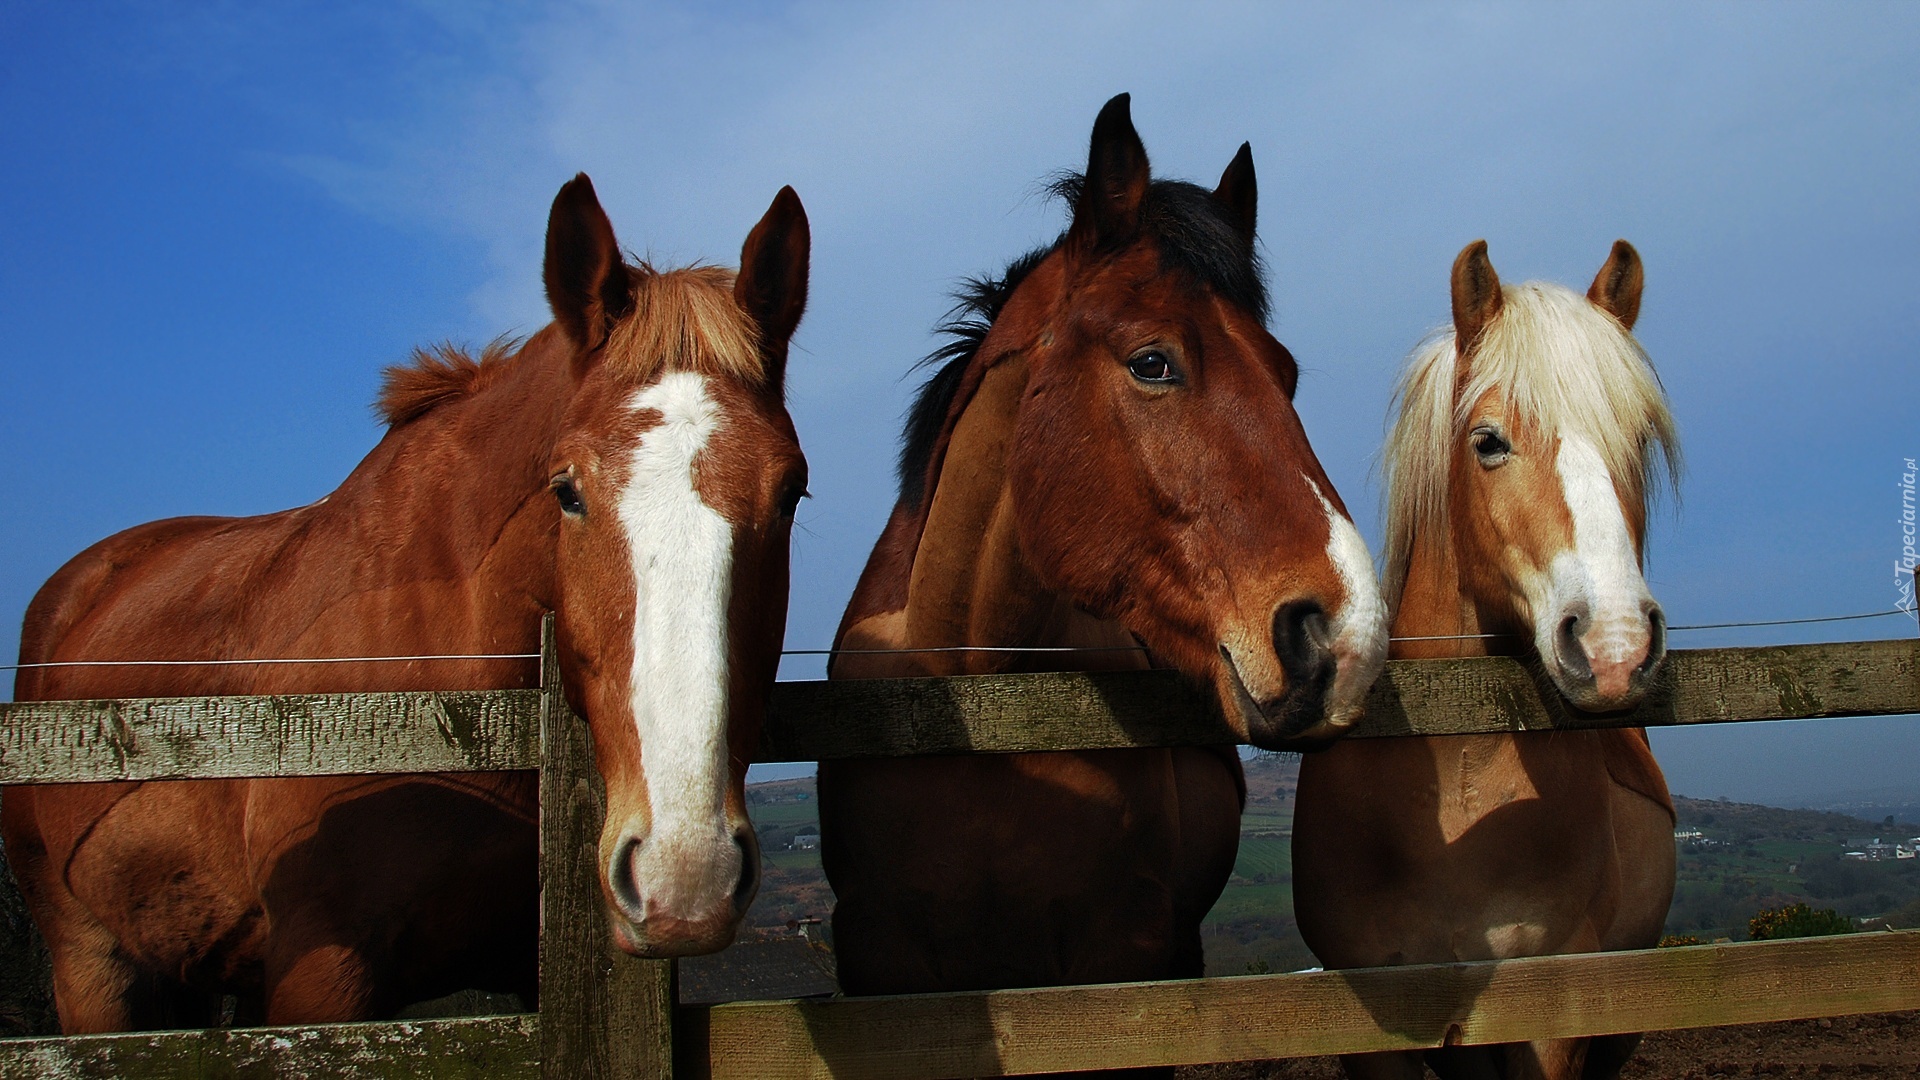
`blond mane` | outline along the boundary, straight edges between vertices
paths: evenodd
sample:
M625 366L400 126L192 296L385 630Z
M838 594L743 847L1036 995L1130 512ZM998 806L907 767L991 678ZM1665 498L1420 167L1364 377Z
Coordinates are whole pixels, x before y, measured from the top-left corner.
M1460 394L1455 395L1457 355L1455 332L1451 326L1435 332L1417 346L1394 395L1398 414L1383 451L1386 494L1386 545L1383 582L1390 607L1396 609L1416 543L1443 544L1446 538L1451 453L1471 421L1470 410L1489 390L1499 389L1516 410L1545 433L1575 432L1593 443L1627 498L1644 506L1664 473L1676 489L1680 466L1676 428L1658 376L1637 340L1612 317L1580 294L1549 282L1503 286L1501 311L1482 333ZM1656 450L1666 468L1655 468Z
M734 378L757 387L768 379L757 326L739 307L733 296L734 271L703 264L661 271L644 262L628 269L633 285L633 309L610 332L601 360L623 377L644 383L671 370ZM375 409L390 427L405 424L446 403L475 394L491 384L517 354L517 340L502 337L489 344L478 359L452 344L415 349L410 363L387 368Z

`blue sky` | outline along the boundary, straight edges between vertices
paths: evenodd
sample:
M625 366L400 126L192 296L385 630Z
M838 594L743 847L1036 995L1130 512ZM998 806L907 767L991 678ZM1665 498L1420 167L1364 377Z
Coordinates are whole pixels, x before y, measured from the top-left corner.
M1688 466L1681 505L1656 520L1649 578L1675 624L1832 614L1892 607L1902 459L1920 454L1914 408L1920 321L1920 8L1898 5L890 5L52 4L18 0L0 9L0 331L0 651L12 655L26 601L62 561L110 532L164 515L257 513L309 502L331 489L379 436L368 406L381 369L421 342L477 342L544 323L538 263L547 202L575 170L591 173L624 244L659 261L729 261L775 190L792 183L807 205L815 234L813 296L792 363L790 399L814 477L797 536L790 645L824 645L892 499L891 460L897 421L954 279L1001 264L1062 225L1038 183L1080 163L1094 112L1124 89L1159 173L1211 182L1243 139L1254 145L1278 333L1304 364L1299 407L1321 459L1377 545L1375 462L1391 380L1410 346L1446 316L1446 269L1462 244L1485 236L1503 278L1588 282L1616 236L1634 241L1649 269L1640 333L1673 398ZM1790 802L1919 787L1920 734L1905 720L1744 727L1655 735L1676 790ZM1914 634L1914 623L1891 619L1825 628L1677 635L1678 646ZM813 677L818 664L791 662L785 677Z

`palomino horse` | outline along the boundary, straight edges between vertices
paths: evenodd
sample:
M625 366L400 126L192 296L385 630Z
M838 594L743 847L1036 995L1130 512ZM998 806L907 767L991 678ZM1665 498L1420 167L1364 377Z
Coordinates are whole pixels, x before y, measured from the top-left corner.
M1363 544L1311 450L1293 406L1296 362L1265 328L1266 289L1254 249L1255 177L1244 145L1214 190L1151 177L1123 95L1106 104L1093 129L1087 174L1061 183L1074 220L1056 243L1015 261L1000 279L975 282L906 427L899 500L841 623L832 678L1147 667L1157 658L1211 687L1236 733L1271 747L1334 738L1353 723L1385 653L1384 610ZM1198 976L1203 971L1199 924L1232 872L1244 786L1232 748L1128 750L822 764L819 776L823 861L838 899L833 925L842 987L863 994ZM871 655L859 650L1080 646L1069 655L966 651Z
M1585 297L1545 282L1502 288L1480 241L1463 250L1452 273L1453 328L1419 350L1399 390L1399 415L1388 444L1387 575L1397 658L1510 654L1535 659L1569 707L1616 711L1638 703L1664 658L1664 619L1641 574L1642 547L1657 450L1677 475L1674 427L1658 379L1632 334L1644 276L1634 248L1620 241ZM1302 761L1293 847L1297 917L1306 942L1329 968L1459 961L1651 947L1660 935L1674 885L1673 809L1643 730L1622 730L1347 741ZM1442 1077L1613 1077L1639 1037L1615 1037L1439 1051L1427 1059ZM1351 1077L1419 1077L1422 1057L1411 1054L1347 1058Z
M68 563L35 597L24 623L23 663L537 652L542 611L556 611L561 665L573 706L588 719L610 804L600 847L605 906L619 944L640 956L680 955L724 948L757 889L759 853L744 806L744 770L766 708L787 613L789 528L806 470L782 397L785 353L805 302L810 232L798 197L784 189L746 241L739 275L709 267L664 271L626 265L586 176L560 189L548 225L544 281L555 319L515 353L496 345L478 363L447 347L389 372L380 403L389 432L335 493L304 508L248 519L188 518L151 523L106 539ZM465 986L536 993L537 786L531 773L70 785L7 790L4 803L5 846L52 954L61 1026L74 1033L207 1021L210 994L238 994L243 1017L274 1023L361 1020ZM22 672L21 699L480 688L530 682L530 661L38 669Z

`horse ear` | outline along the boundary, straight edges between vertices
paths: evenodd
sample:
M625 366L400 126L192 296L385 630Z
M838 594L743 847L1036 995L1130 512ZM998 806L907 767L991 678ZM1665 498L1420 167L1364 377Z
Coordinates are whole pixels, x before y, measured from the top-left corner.
M587 175L582 172L560 189L550 211L543 274L547 295L555 320L576 346L588 351L602 344L613 323L626 314L632 303L631 287L612 228Z
M1253 241L1256 227L1257 189L1254 166L1249 143L1243 143L1239 150L1222 175L1214 195L1231 214L1243 237L1249 244Z
M1630 332L1637 320L1644 283L1643 265L1635 249L1623 238L1614 243L1608 259L1600 270L1587 293L1589 300L1615 317Z
M1130 94L1122 93L1109 100L1099 113L1092 131L1089 160L1070 232L1076 242L1089 246L1130 239L1138 230L1149 181L1149 164L1146 151L1130 119Z
M1464 357L1499 312L1503 301L1500 282L1488 256L1488 249L1485 240L1476 240L1461 251L1453 265L1451 277L1451 301L1458 353Z
M810 255L810 228L804 207L791 186L782 188L744 243L734 289L735 301L759 326L771 385L780 386L783 381L789 342L803 314L807 297Z

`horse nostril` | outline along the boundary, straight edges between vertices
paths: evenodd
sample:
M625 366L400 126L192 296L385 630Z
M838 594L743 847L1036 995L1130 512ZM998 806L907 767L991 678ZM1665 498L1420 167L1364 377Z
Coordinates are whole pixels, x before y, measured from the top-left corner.
M640 843L638 837L626 836L619 841L608 869L608 885L612 900L620 911L636 923L645 915L634 868L634 858Z
M1589 680L1592 676L1590 664L1580 640L1581 629L1588 614L1584 605L1577 605L1560 623L1557 638L1558 659L1563 668L1578 678Z
M743 916L756 895L760 873L757 841L750 830L735 831L734 842L740 852L741 864L739 879L733 894L733 909L736 917Z
M1641 673L1649 672L1663 660L1666 649L1666 640L1667 634L1663 611L1656 603L1648 613L1650 636L1646 657L1637 670Z
M1275 650L1289 681L1297 685L1311 684L1330 677L1334 662L1325 612L1318 603L1310 600L1286 603L1275 614L1273 632Z

